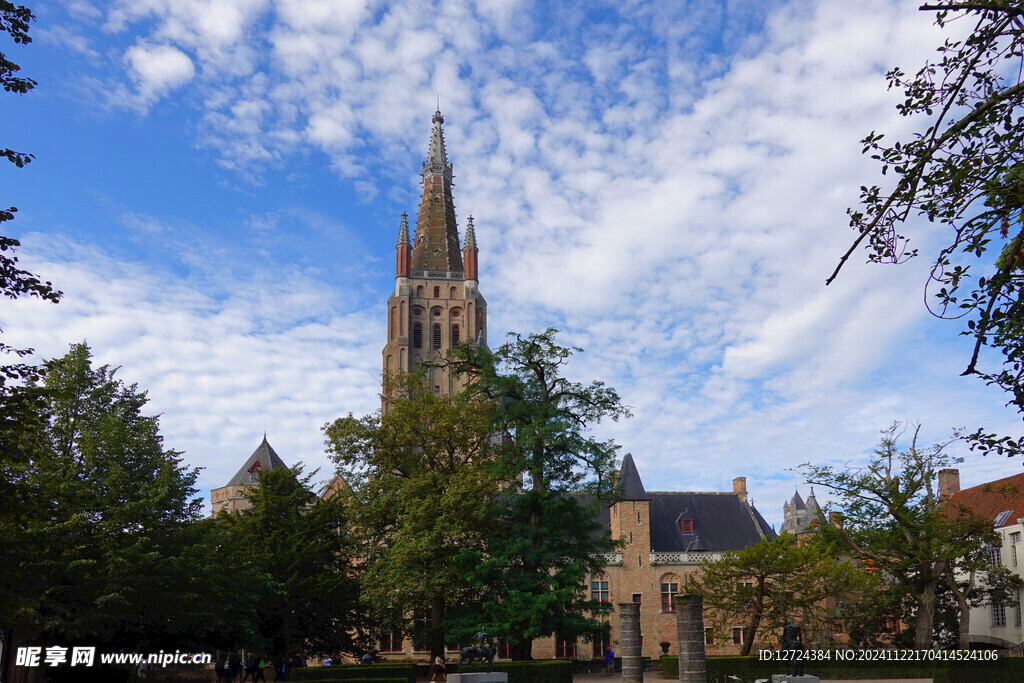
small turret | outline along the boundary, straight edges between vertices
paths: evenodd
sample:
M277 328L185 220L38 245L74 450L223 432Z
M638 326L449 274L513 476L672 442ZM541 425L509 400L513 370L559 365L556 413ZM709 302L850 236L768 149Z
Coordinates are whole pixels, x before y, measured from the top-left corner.
M407 218L407 214L403 211L402 216L398 240L396 247L396 277L410 277L411 248L411 243L409 237Z
M478 250L475 237L474 220L470 214L467 219L467 224L464 249L463 247L464 276L466 280L478 281Z

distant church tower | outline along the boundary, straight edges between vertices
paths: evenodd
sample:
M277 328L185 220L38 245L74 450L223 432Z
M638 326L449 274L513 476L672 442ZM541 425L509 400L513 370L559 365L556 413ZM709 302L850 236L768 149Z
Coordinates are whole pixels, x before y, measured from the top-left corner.
M783 505L784 521L780 531L786 531L794 535L807 531L816 521L819 509L812 486L806 504L797 490L791 500Z
M452 194L453 168L448 162L442 126L444 119L437 110L432 119L433 127L427 159L422 166L423 185L414 238L410 241L407 214L403 213L397 243L395 288L388 300L388 319L387 342L382 352L384 373L410 372L419 362L433 358L443 358L454 345L467 341L486 345L486 302L478 290L478 253L472 215L467 218L464 245L461 249ZM451 395L461 389L460 381L439 369L431 369L429 384L441 395Z

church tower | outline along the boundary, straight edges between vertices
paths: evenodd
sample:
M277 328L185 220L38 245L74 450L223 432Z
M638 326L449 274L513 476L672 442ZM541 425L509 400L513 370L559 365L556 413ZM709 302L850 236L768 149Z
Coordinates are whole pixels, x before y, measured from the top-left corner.
M467 217L464 244L461 248L452 193L453 168L448 162L442 126L444 119L439 111L435 111L427 160L422 165L422 194L413 237L410 241L407 213L402 215L397 244L395 288L388 301L387 342L382 352L384 373L408 372L421 362L445 357L449 349L461 342L486 343L486 303L478 290L478 253L472 216ZM460 380L437 368L430 369L429 383L440 395L450 395L462 389Z

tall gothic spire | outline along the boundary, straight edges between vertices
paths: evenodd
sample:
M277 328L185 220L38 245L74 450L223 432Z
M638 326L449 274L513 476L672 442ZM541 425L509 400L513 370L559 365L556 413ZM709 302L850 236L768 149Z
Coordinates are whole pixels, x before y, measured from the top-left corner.
M458 273L455 277L462 277L463 266L452 195L452 166L448 163L442 126L444 118L437 110L432 119L433 127L427 159L423 165L423 191L417 219L415 239L413 245L411 266L413 270Z

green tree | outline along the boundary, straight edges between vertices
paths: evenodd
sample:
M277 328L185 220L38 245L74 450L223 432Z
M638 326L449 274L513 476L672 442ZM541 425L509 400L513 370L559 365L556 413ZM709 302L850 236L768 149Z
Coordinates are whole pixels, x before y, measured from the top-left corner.
M348 499L354 539L365 567L361 582L363 599L382 617L382 626L415 632L417 612L428 613L426 633L414 633L414 638L429 645L433 657L442 654L449 636L444 629L447 612L468 600L471 588L455 559L460 552L482 549L487 530L496 522L495 501L501 486L509 481L497 464L493 427L496 404L464 393L449 397L433 393L421 372L385 378L384 391L388 409L359 419L349 415L325 426L328 448L350 488Z
M229 556L241 558L253 575L249 586L256 611L253 638L245 644L267 650L278 658L297 651L323 655L340 653L357 654L362 646L367 623L359 602L358 587L351 544L346 534L348 523L342 499L334 496L319 497L310 488L311 475L303 476L301 467L261 471L258 484L247 493L252 507L235 514L223 514L216 521L228 534Z
M178 452L164 448L157 417L143 415L145 393L116 379L114 370L106 366L93 369L87 345L74 345L66 356L46 363L42 387L42 413L32 416L32 429L23 430L21 440L31 458L8 464L5 473L13 478L15 515L3 517L6 551L20 569L11 580L5 568L4 594L14 597L0 604L0 620L55 643L87 640L136 647L141 643L165 642L177 634L172 616L182 617L187 606L169 601L171 585L180 585L180 576L167 576L171 567L184 568L174 559L182 549L182 526L198 519L201 503L194 497L197 471L184 468Z
M616 444L596 439L587 432L604 418L618 419L630 415L615 391L598 380L586 385L564 378L563 371L578 348L561 346L556 341L557 330L549 328L545 332L524 336L515 333L496 353L478 346L459 346L451 362L455 370L472 377L468 390L501 406L493 431L508 436L501 455L506 472L524 475L527 484L522 492L507 490L500 501L502 522L488 540L486 552L467 551L464 559L476 584L489 590L482 609L499 634L512 644L513 658L530 659L533 639L553 635L586 637L602 629L601 617L609 607L587 599L585 579L602 573L605 553L615 549L609 537L595 521L597 511L615 498L614 475L617 469Z
M766 539L740 550L726 551L721 559L705 564L700 574L689 584L688 591L703 594L705 604L721 624L745 624L746 635L740 655L747 656L759 631L781 629L789 618L802 624L805 633L813 637L825 634L828 626L839 621L838 603L847 601L865 590L871 582L870 577L854 567L853 563L837 557L834 545L816 542L798 545L792 535L785 532L774 539Z
M953 514L936 489L938 471L959 461L944 451L955 439L925 448L917 447L918 428L914 431L909 447L901 450L897 442L902 434L899 423L882 432L882 440L865 467L845 466L841 468L803 464L798 469L808 482L824 486L838 495L838 505L843 515L843 525L819 524L819 532L823 537L838 539L859 561L865 561L894 582L913 600L915 624L914 645L919 648L933 647L933 631L940 587L957 575L956 568L969 568L984 548L1000 542L991 521L967 513Z
M889 144L875 131L863 139L864 151L882 164L883 174L894 170L893 185L884 191L880 186L861 187L861 207L847 211L857 236L827 282L832 282L843 265L858 248L865 247L870 261L900 263L916 255L901 227L909 218L922 216L949 226L947 242L938 252L927 284L929 308L936 316L967 320L965 334L974 338L974 349L963 374L974 374L1010 393L1010 403L1024 412L1024 252L1024 177L1021 173L1024 144L1024 81L1024 11L1019 0L986 0L982 2L941 1L925 4L920 9L935 13L937 26L971 22L972 30L961 40L947 39L939 49L939 60L926 62L912 77L897 67L888 73L889 88L903 90L904 100L897 108L901 115L921 119L921 130L910 138ZM987 434L980 428L972 437L973 447L1013 455L1024 450L1024 439ZM1002 364L983 370L983 346L995 349L1002 357Z

